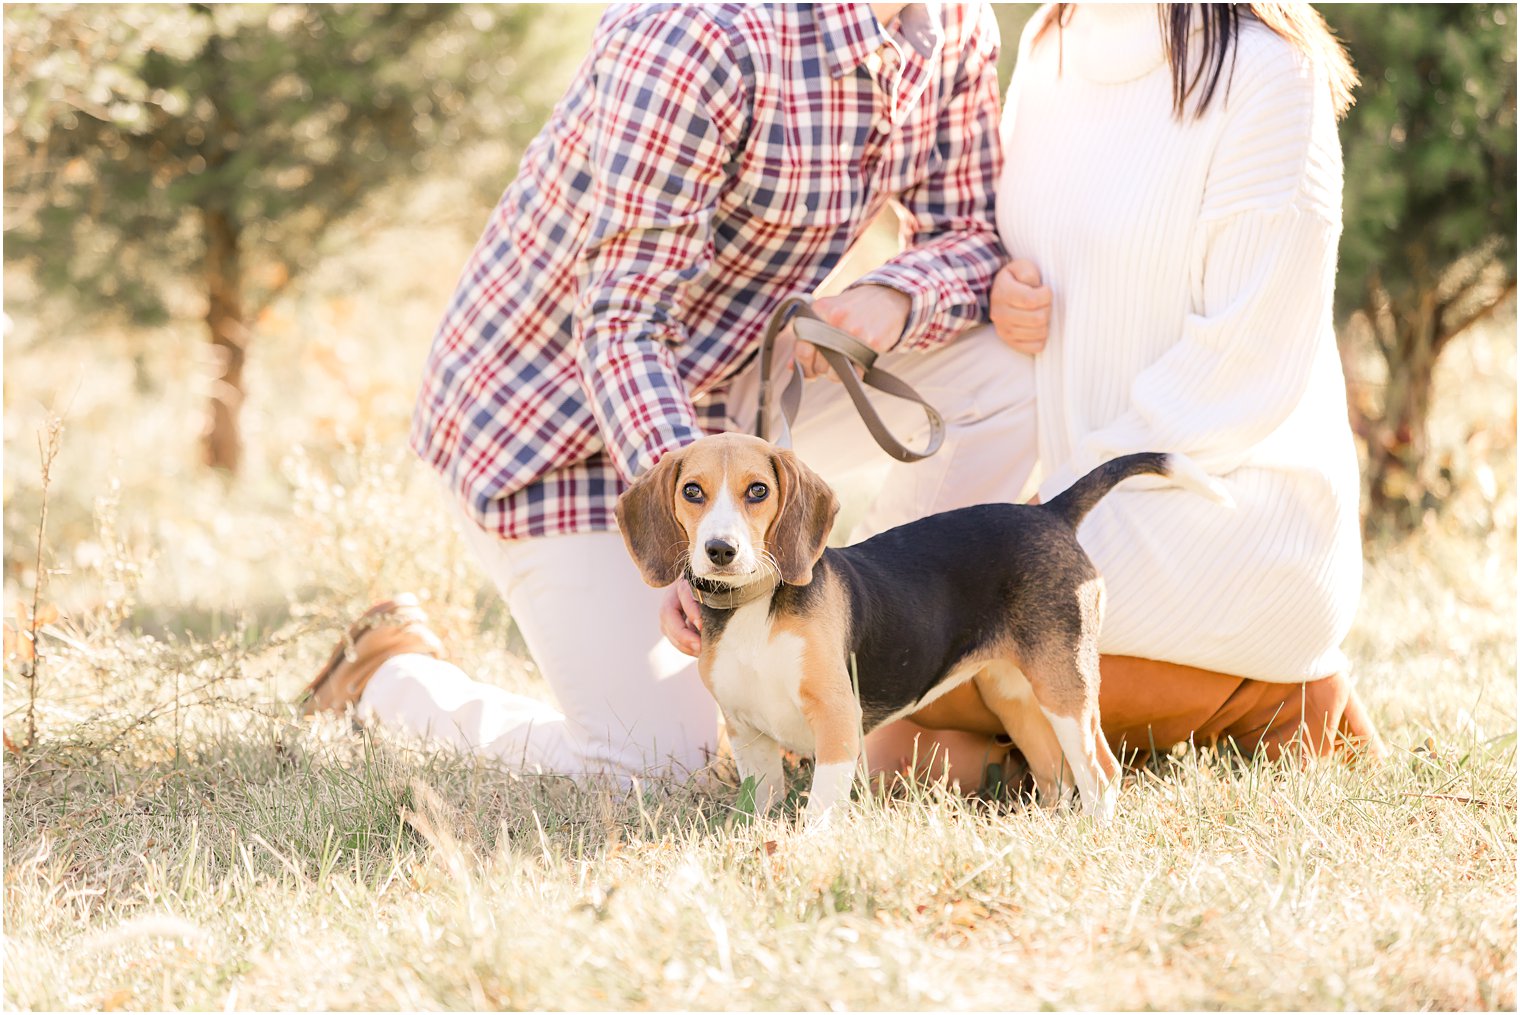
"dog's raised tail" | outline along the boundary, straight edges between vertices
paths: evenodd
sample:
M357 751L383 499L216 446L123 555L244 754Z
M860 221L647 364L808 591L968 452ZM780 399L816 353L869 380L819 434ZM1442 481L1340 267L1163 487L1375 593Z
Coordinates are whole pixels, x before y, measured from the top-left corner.
M1120 482L1137 475L1150 474L1168 477L1178 485L1227 507L1234 508L1234 501L1224 486L1184 455L1174 453L1142 452L1116 458L1094 469L1052 500L1046 506L1067 521L1073 529L1077 528L1092 508Z

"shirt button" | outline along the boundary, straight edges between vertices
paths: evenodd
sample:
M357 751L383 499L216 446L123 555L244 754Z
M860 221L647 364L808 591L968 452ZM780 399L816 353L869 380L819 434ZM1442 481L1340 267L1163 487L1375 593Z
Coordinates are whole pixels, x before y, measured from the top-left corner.
M875 76L879 74L883 65L883 59L879 52L872 52L866 57L865 62L866 67L871 75Z
M883 116L876 121L875 126L875 130L879 133L884 135L890 133L893 128L893 122L889 117Z

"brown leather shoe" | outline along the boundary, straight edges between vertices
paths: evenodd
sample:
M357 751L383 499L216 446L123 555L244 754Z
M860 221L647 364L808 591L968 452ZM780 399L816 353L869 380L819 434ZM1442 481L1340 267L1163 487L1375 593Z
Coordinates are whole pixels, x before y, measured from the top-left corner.
M428 626L426 616L414 595L405 593L371 607L348 629L328 660L298 700L303 717L326 711L341 714L357 703L364 688L383 662L398 654L417 653L442 658L446 656L442 642Z

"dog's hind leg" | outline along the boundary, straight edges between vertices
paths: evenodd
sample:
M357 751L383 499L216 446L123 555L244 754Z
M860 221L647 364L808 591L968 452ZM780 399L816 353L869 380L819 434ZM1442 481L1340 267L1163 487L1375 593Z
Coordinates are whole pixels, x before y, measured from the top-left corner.
M979 690L988 707L998 718L1027 763L1036 783L1041 802L1046 806L1053 806L1069 798L1075 785L1064 756L1062 745L1041 707L1036 702L1030 682L1014 663L998 661L989 663L975 678Z
M1103 734L1099 717L1099 663L1098 634L1102 623L1104 590L1102 580L1095 574L1073 586L1068 604L1053 597L1050 602L1059 608L1053 621L1025 628L1027 641L1019 647L1020 661L1041 712L1048 721L1070 767L1087 813L1106 823L1116 811L1120 767Z
M1115 813L1121 770L1101 729L1098 707L1098 656L1095 645L1085 645L1074 650L1040 653L1026 662L1027 672L1039 710L1048 722L1071 770L1086 813L1106 823Z
M1041 710L1052 728L1071 767L1086 813L1105 823L1112 819L1117 807L1120 767L1099 727L1095 710L1076 717L1058 714L1041 706Z

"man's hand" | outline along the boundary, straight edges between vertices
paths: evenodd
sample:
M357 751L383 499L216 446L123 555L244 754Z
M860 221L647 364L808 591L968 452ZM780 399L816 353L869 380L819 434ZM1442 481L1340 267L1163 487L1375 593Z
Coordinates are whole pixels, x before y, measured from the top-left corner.
M1047 342L1052 300L1051 288L1041 284L1041 274L1032 261L1014 260L1004 266L995 277L990 295L990 318L999 337L1014 350L1032 355L1043 350Z
M901 338L912 308L911 297L890 287L866 284L852 288L836 296L822 297L814 301L813 308L820 318L881 353L885 353L895 346ZM797 341L795 357L806 378L823 377L838 380L820 352L810 343Z
M701 642L700 626L701 622L700 610L692 595L689 583L684 579L680 579L670 588L661 604L659 615L659 622L662 633L680 651L692 657L700 654Z

